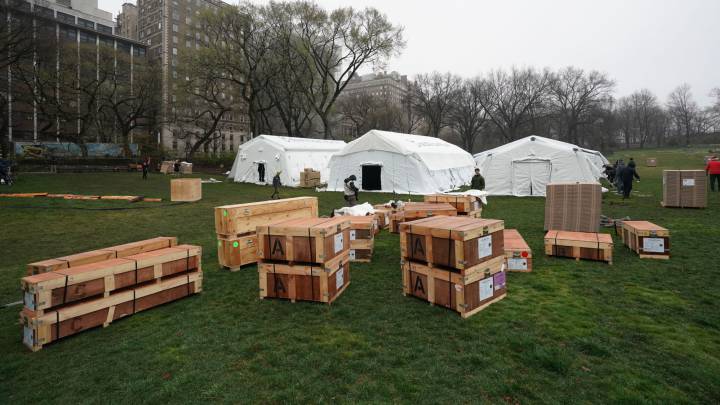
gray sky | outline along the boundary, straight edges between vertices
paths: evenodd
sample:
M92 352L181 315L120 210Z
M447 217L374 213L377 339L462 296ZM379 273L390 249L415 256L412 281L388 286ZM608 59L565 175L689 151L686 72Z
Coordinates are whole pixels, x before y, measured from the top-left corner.
M720 87L720 0L474 0L405 0L317 0L325 8L373 6L386 14L393 23L404 26L407 46L403 53L389 62L387 69L410 75L433 71L450 71L467 77L483 73L493 69L524 66L559 68L569 65L606 72L617 81L616 94L621 97L641 88L649 88L663 102L675 87L685 82L690 84L696 100L702 105L710 104L711 98L707 95L713 87ZM99 0L100 7L116 14L125 0Z

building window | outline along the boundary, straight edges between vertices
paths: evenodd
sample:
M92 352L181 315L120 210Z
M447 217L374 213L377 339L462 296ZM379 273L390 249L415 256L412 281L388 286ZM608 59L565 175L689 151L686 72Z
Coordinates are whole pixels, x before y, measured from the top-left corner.
M172 27L173 32L178 32L179 28L178 30L178 26L177 24L173 24Z
M186 47L191 48L192 46L192 44L190 40L186 40Z
M173 43L177 44L178 42L178 38L177 36L173 36Z
M177 48L172 48L172 54L175 56L177 56L178 52Z
M172 147L173 150L177 151L178 147L177 135L175 134L173 134Z
M90 34L86 32L82 31L80 31L80 42L83 43L95 43L96 41L96 37L94 34Z
M97 30L104 33L111 34L113 33L111 27L100 24L97 24Z
M81 26L86 28L95 29L95 25L94 22L80 18L77 19L77 24Z
M186 17L185 20L186 24L191 25L192 23L192 21L190 17Z
M58 11L56 15L56 19L62 22L71 24L75 24L75 17L71 15Z

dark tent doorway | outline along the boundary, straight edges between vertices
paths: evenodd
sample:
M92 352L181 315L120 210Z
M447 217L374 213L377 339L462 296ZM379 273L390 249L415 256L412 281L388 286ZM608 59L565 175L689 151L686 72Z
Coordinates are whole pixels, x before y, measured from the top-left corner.
M377 190L382 190L381 183L381 165L362 165L362 189L370 191Z

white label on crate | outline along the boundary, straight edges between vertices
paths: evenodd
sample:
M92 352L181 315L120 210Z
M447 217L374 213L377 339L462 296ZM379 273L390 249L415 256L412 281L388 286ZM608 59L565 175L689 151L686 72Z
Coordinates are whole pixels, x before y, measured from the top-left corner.
M354 249L351 249L349 252L350 260L355 260L356 258L356 253Z
M350 239L351 241L356 240L356 231L354 230L350 230Z
M481 258L492 255L492 235L488 235L483 237L478 238L478 257Z
M336 290L339 290L344 284L344 269L340 268L336 273Z
M343 250L344 246L344 242L343 235L342 233L339 233L334 236L334 249L335 253L337 253Z
M31 293L27 292L24 292L24 304L28 309L33 310L35 309L35 295Z
M31 347L34 346L34 341L33 336L34 332L31 328L26 325L23 328L23 343L27 346Z
M683 179L682 181L682 185L690 187L695 186L695 179Z
M480 207L480 202L476 200L476 201L473 202L473 204L474 210L478 210Z
M384 215L385 220L385 224L386 226L389 225L390 220L389 219L389 215L387 214Z
M479 298L481 302L487 299L492 298L494 289L493 286L493 277L491 276L484 279L480 280L479 285Z
M664 253L665 249L664 242L664 238L643 238L643 251L647 252L658 253Z
M517 258L508 258L508 269L513 270L527 270L528 268L527 263L527 259Z

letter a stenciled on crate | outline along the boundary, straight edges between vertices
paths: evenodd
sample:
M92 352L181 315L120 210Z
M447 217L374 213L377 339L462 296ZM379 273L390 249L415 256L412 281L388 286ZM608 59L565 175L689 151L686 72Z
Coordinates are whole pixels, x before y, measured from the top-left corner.
M419 254L420 254L425 257L424 247L423 249L422 243L420 238L416 238L413 247L413 255L415 256Z
M414 292L421 291L423 295L426 295L426 293L421 277L417 277L416 280L414 288Z
M284 250L279 238L276 238L273 244L273 247L271 252L271 256L275 256L277 251L279 250L280 256L285 256Z
M281 278L277 277L275 277L275 282L276 290L284 293L288 293L287 292L286 288Z

